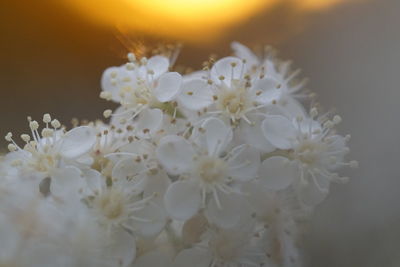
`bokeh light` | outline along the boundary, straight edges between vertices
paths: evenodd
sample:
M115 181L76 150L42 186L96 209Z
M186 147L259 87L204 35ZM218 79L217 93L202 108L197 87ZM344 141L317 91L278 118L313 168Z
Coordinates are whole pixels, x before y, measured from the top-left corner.
M223 35L225 30L232 26L244 21L268 8L272 8L280 4L287 4L299 9L303 12L310 12L329 7L344 0L228 0L84 0L64 0L64 3L74 8L83 15L98 23L101 23L106 25L127 27L131 31L135 30L142 33L182 40L200 42L208 42L214 40Z

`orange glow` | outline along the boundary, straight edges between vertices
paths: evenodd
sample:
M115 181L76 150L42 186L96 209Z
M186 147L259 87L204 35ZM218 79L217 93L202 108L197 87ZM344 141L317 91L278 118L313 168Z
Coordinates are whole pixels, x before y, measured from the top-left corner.
M159 36L168 37L180 40L199 41L206 42L221 35L224 30L247 19L256 14L279 3L292 3L298 7L308 10L314 10L328 7L342 0L64 0L65 3L75 8L84 15L98 22L109 25L119 25L129 29Z

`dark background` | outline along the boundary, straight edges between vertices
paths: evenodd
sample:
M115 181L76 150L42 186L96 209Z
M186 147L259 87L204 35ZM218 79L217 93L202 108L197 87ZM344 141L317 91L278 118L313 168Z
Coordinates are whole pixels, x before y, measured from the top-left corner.
M237 40L249 45L260 43L272 44L279 50L282 57L293 60L311 80L307 87L318 93L320 102L328 109L335 108L344 120L339 129L344 133L352 133L351 157L360 161L360 169L348 173L352 178L349 184L334 186L331 195L317 210L308 235L307 250L311 267L400 267L400 153L400 106L399 66L400 58L400 0L369 0L355 3L348 1L322 12L303 14L287 5L282 5L253 16L239 25L230 29L224 37L207 44L186 43L179 63L194 67L200 67L202 62L211 52L223 56L228 54L230 41ZM28 130L26 115L40 119L47 111L67 124L73 116L82 119L93 119L101 117L102 111L111 105L99 99L101 73L106 67L123 63L126 47L115 37L120 34L113 28L94 24L70 10L49 0L14 1L4 0L0 2L0 134L4 135L11 129L17 134ZM127 39L139 39L145 44L154 44L154 39L132 31Z

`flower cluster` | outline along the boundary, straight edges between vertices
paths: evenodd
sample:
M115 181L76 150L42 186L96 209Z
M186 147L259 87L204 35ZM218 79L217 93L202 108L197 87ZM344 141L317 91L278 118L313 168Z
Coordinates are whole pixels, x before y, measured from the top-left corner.
M338 115L322 114L315 104L307 111L299 100L305 101L311 96L303 89L304 81L297 78L299 71L290 71L290 63L278 61L271 52L259 57L242 44L233 43L234 56L206 62L204 69L184 75L173 71L172 59L163 55L138 58L133 54L128 55L129 62L121 66L109 68L103 73L101 98L118 103L118 109L104 111L104 115L110 122L90 122L67 131L65 126L48 114L43 115L43 123L28 118L30 133L21 135L22 142L9 133L5 136L10 152L0 161L0 266L97 266L211 267L302 266L301 236L303 226L314 207L328 195L331 182L345 182L348 178L339 176L338 172L343 166L357 167L357 161L346 161L348 136L337 135L334 128L342 120Z

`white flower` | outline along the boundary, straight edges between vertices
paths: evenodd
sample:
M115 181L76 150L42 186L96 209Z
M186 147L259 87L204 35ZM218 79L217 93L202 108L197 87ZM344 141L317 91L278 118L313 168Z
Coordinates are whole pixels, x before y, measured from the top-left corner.
M268 257L272 262L278 266L302 266L301 261L301 254L299 250L299 246L301 242L302 227L304 227L304 222L311 212L307 207L301 205L297 200L292 191L289 190L277 192L266 189L260 181L254 181L245 185L243 189L246 193L247 198L254 212L258 223L256 227L257 231L257 235L261 237L261 241L259 245L262 246Z
M205 207L208 219L222 227L231 227L239 220L241 209L243 205L239 192L235 184L250 180L256 176L260 161L258 152L246 145L240 145L232 149L228 149L232 139L232 130L219 119L212 118L205 121L200 128L189 141L179 136L172 135L162 138L156 151L157 157L165 169L172 175L179 175L182 179L175 182L170 185L165 195L165 205L167 210L172 217L179 220L184 220L188 219L197 213L201 207Z
M181 251L176 257L174 266L181 267L187 266L206 267L210 266L221 267L243 267L262 266L268 262L266 255L261 246L258 246L253 237L252 228L246 227L242 228L225 230L219 229L210 229L202 241L202 242L190 248Z
M300 70L291 71L291 61L282 62L274 58L274 56L270 54L264 55L264 57L258 57L247 47L237 42L233 42L231 46L236 56L241 59L245 60L251 73L256 73L261 71L261 75L274 79L279 85L279 90L275 91L275 99L277 103L286 109L295 111L296 112L302 112L302 106L294 99L301 99L307 97L307 94L301 92L301 90L304 86L307 80L305 79L299 81L296 77L300 74ZM269 50L267 46L265 50Z
M283 189L292 184L295 184L302 200L306 203L313 205L319 202L325 197L328 192L330 181L344 182L348 179L345 177L340 177L335 171L339 168L345 166L357 166L357 161L344 162L344 156L350 151L346 145L348 137L332 134L332 127L341 121L340 117L336 116L331 120L327 120L323 125L311 118L298 117L292 121L285 117L277 115L271 115L266 117L262 124L263 131L268 141L281 151L280 155L268 157L262 164L260 171L265 185L275 190ZM313 113L317 112L313 109Z
M11 132L6 135L10 152L0 158L0 266L22 266L148 267L249 267L272 266L297 267L302 266L301 236L304 224L317 204L326 196L332 181L342 182L348 180L337 173L342 166L358 166L356 161L345 162L348 138L337 134L333 127L341 121L340 117L318 116L317 108L312 108L309 115L298 99L311 96L301 91L304 81L297 81L298 71L290 72L290 63L278 61L266 48L261 57L239 43L232 43L235 56L206 62L202 70L183 75L170 71L177 54L172 51L170 59L159 55L138 60L132 53L128 55L129 62L122 66L109 68L103 73L101 98L119 103L115 111L105 110L103 116L110 119L109 124L98 121L79 126L73 122L74 128L67 132L58 120L52 120L48 113L43 116L44 128L40 131L38 122L28 118L31 134L21 134L25 146L20 148Z
M107 233L119 232L121 230L125 230L132 234L144 236L152 236L158 234L164 226L165 222L165 211L152 199L155 197L154 193L150 194L146 191L144 196L139 196L135 191L135 187L130 181L114 179L112 182L108 182L98 173L97 177L93 176L91 183L92 194L88 194L87 201L92 213L101 225L105 227Z
M103 90L101 97L108 100L112 100L121 104L122 110L123 111L111 115L121 118L124 121L129 121L133 119L144 110L161 107L163 103L172 101L179 92L182 78L180 74L176 72L167 72L170 64L168 59L162 56L154 56L149 59L143 58L139 61L130 62L123 66L110 68L105 71L102 78L102 86ZM107 118L112 112L106 110L105 114Z
M20 175L33 178L39 181L48 177L52 179L53 185L61 181L58 177L63 176L65 171L92 163L87 154L90 152L96 141L95 131L90 126L81 126L73 129L65 133L60 128L60 123L56 120L51 120L50 115L45 114L43 120L46 126L39 135L39 126L38 122L29 119L29 124L31 131L31 136L26 134L21 134L21 139L27 144L22 148L13 140L11 132L6 135L6 140L10 142L9 148L13 154L13 160L12 165L16 167Z
M241 59L233 57L227 57L217 61L211 69L209 80L203 79L191 79L184 82L182 86L182 91L179 97L179 102L188 109L193 110L199 110L207 107L207 114L213 114L229 119L232 123L236 123L242 119L251 124L248 115L257 111L273 103L277 99L280 85L278 81L271 77L256 76L248 74L246 66Z

